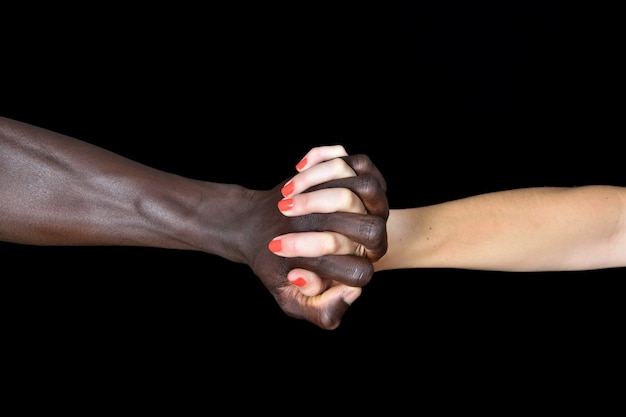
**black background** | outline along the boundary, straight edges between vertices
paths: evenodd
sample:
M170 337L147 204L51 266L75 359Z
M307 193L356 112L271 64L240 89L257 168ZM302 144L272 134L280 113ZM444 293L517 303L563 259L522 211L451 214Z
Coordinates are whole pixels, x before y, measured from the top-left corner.
M390 207L398 208L437 203L479 193L520 187L610 184L626 186L623 158L623 69L610 10L561 9L550 2L429 2L264 2L213 4L196 8L152 5L149 9L39 10L34 14L16 12L2 58L3 90L0 97L0 114L83 139L159 169L214 182L238 183L254 189L268 189L295 173L294 166L312 146L340 143L351 153L367 153L387 178ZM625 270L523 274L451 270L412 270L378 272L335 331L324 331L307 322L287 318L248 267L205 254L140 248L43 248L1 244L9 322L15 323L14 345L38 358L51 359L108 372L129 372L158 379L164 372L194 369L204 374L221 363L230 369L257 364L288 364L308 371L330 366L345 377L351 366L401 372L432 367L480 368L480 362L513 361L520 371L540 357L567 368L571 349L584 343L615 346L622 308L621 285Z

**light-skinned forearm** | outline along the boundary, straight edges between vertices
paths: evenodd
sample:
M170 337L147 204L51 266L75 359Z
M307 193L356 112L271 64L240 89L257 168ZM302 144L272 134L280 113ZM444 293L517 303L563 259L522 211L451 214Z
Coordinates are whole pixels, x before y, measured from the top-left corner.
M374 265L376 270L411 268L452 268L505 271L530 271L585 270L626 266L626 188L610 186L587 186L570 188L530 188L490 193L425 207L391 210L387 226L389 244L387 254Z

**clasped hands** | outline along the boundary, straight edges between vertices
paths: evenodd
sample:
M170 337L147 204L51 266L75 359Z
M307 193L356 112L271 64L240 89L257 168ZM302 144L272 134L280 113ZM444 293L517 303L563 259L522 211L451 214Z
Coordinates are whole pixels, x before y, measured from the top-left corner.
M374 271L373 264L385 254L387 249L386 223L389 213L386 191L386 181L367 155L348 155L341 145L316 147L310 150L296 167L299 172L292 178L268 191L254 191L258 209L247 231L249 235L244 251L247 257L245 261L268 289L284 312L290 317L307 320L323 329L331 330L337 328L351 303L359 297L362 289L372 278ZM273 213L266 208L271 202Z

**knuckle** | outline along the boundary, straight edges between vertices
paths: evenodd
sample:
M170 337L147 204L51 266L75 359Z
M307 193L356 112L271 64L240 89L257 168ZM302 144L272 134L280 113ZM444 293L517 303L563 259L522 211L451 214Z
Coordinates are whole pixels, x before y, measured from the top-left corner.
M371 280L374 272L372 263L368 262L364 262L355 269L353 277L354 278L355 286L362 287L368 284Z
M339 251L341 247L341 240L339 235L335 233L331 233L329 237L326 242L326 246L325 250L328 251L325 253L335 253Z
M387 240L386 227L386 223L385 219L377 216L366 216L361 224L361 229L360 231L362 236L365 236L368 247L377 247Z

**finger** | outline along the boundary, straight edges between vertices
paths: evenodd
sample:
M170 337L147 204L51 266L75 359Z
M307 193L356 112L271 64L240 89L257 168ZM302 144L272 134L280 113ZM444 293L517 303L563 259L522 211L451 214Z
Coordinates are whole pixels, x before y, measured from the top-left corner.
M387 185L385 180L381 173L368 156L362 155L350 155L342 158L358 176L353 176L330 179L322 183L311 186L306 191L306 193L329 188L348 188L358 196L362 201L369 214L377 215L387 219L388 217L388 205L386 195ZM297 176L292 179L294 190L297 185L299 187L300 178L295 181ZM319 173L314 176L324 175Z
M350 238L342 234L333 232L302 232L298 233L292 233L279 236L273 239L268 246L270 250L277 255L285 257L315 257L327 255L350 255L365 256L365 248Z
M339 145L331 145L327 146L321 146L313 148L306 154L296 166L296 169L300 172L313 166L321 162L340 157L347 156L348 154L343 146Z
M383 217L352 213L333 213L331 214L311 214L315 228L314 232L334 232L346 237L352 241L358 244L359 251L354 252L360 254L360 248L365 248L365 255L370 261L375 262L381 258L386 252L388 246L386 228L386 221ZM293 233L290 239L296 239L299 233ZM296 255L296 252L290 252L290 255ZM313 242L309 241L307 243L311 244Z
M316 257L304 257L288 258L292 261L289 270L299 268L314 272L325 279L338 282L353 287L363 287L369 283L373 277L374 271L372 262L365 257L356 255L324 255Z
M385 191L387 186L384 180L376 175L363 174L355 177L335 179L311 188L311 191L301 194L303 195L315 192L319 190L335 188L340 189L348 189L354 193L362 203L369 214L382 217L386 220L389 214L389 207ZM300 210L300 214L305 214L304 210ZM294 199L300 196L293 196ZM288 213L282 212L286 215Z
M304 214L317 213L351 212L365 214L366 210L361 198L347 188L333 187L293 196L282 199L278 203L278 207L282 214L289 217L299 216Z
M344 286L347 288L360 288L358 287L349 287L332 280L326 279L321 277L314 272L299 268L291 270L288 274L288 281L292 284L304 295L309 296L314 296L319 295L326 291L333 286L340 285Z
M351 155L341 158L359 175L369 175L375 177L382 187L383 191L386 191L387 187L386 182L380 170L376 167L368 156L364 154L357 154L355 155Z
M298 290L303 294L307 296L313 296L321 294L333 285L332 281L319 276L314 272L299 268L297 268L290 271L287 277L290 283L297 287Z
M284 185L281 191L284 197L297 195L311 187L328 181L333 179L357 176L355 172L346 161L340 158L336 158L329 161L322 162L297 174L289 181Z
M314 253L319 255L323 252L330 254L333 248L345 254L350 252L355 255L365 255L372 263L378 260L386 253L387 247L386 220L381 217L354 213L337 212L329 214L321 213L307 214L308 222L296 227L296 232L277 236L270 241L269 246L270 251L286 257L297 257ZM283 247L282 236L289 237ZM332 241L330 236L324 235L324 233L333 233Z
M283 302L284 310L288 315L298 318L305 319L323 329L328 330L333 330L340 326L343 317L351 305L361 294L361 288L351 287L343 285L335 285L319 295L311 297L301 294L292 286L283 290L282 298L288 299L288 302Z
M316 321L321 328L331 330L335 329L339 326L344 315L355 300L363 293L361 288L345 286L346 285L335 285L320 295L313 297L309 297L309 302L304 312L305 317L310 321Z

